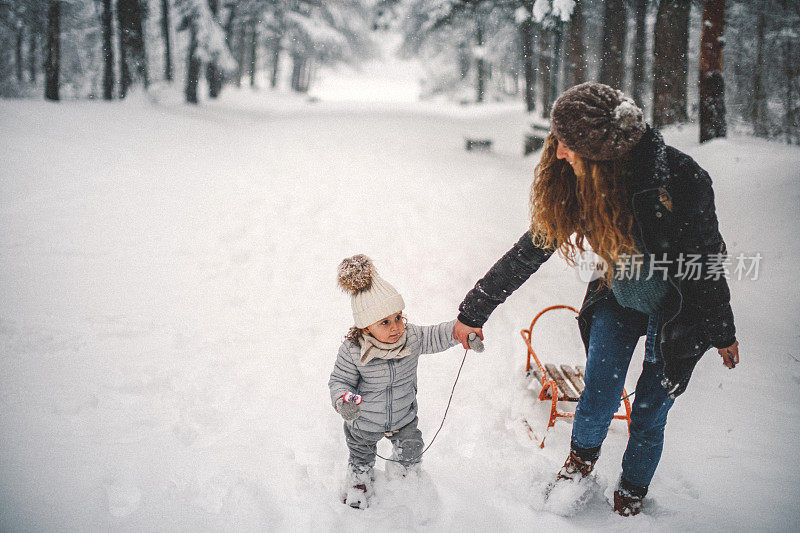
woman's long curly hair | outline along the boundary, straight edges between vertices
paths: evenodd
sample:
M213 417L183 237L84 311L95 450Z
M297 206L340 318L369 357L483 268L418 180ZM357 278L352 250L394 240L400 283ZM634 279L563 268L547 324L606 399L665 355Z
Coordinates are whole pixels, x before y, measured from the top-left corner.
M535 245L543 248L557 250L570 265L575 265L577 256L588 249L586 244L609 265L615 264L621 254L637 254L632 237L633 218L628 205L624 176L627 160L597 161L580 158L576 163L579 169L578 176L569 163L556 157L559 142L551 133L545 140L541 159L535 169L535 176L530 195L531 221L531 233ZM613 268L607 268L602 282L609 285L613 276Z

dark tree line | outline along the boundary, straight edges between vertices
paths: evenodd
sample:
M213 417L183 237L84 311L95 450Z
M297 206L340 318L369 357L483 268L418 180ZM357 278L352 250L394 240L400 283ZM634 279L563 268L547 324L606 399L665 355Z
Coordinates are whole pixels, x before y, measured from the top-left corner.
M506 73L498 67L512 65L510 76L518 82L510 93L523 99L528 110L546 116L556 95L572 85L591 79L624 89L649 112L653 124L657 127L699 119L702 140L726 135L728 120L748 125L756 135L775 136L783 134L788 142L798 142L798 66L800 60L798 0L577 0L573 2L533 0L410 0L405 11L400 8L404 2L382 2L395 5L406 39L406 52L434 58L457 52L458 79L441 76L431 87L430 93L453 91L454 82L474 83L476 103L487 99L487 86L500 93L507 92ZM765 41L776 45L769 49L777 61L766 60Z
M307 92L317 64L351 60L368 55L372 49L369 32L370 13L364 0L339 0L332 2L316 0L143 0L0 0L0 95L26 95L38 86L48 100L59 100L66 88L71 96L101 97L105 99L125 98L134 87L146 90L153 83L183 79L185 99L197 104L201 83L206 82L208 98L218 97L227 82L240 86L244 77L252 88L260 84L260 73L267 71L271 88L278 84L281 57L290 57L290 87L299 92ZM40 64L44 71L43 79L39 79ZM24 79L23 71L29 72L29 79Z
M528 110L546 117L554 99L562 90L586 80L597 80L622 88L640 102L656 127L700 119L703 139L724 135L728 127L800 143L800 0L405 0L24 0L0 0L0 95L28 95L37 92L54 101L65 91L69 97L124 98L134 89L145 90L154 83L181 83L188 102L217 97L227 84L276 87L284 80L293 91L308 92L320 65L367 57L375 37L370 31L391 28L405 35L404 53L417 56L430 66L425 88L426 94L449 93L466 103L499 98L521 98Z

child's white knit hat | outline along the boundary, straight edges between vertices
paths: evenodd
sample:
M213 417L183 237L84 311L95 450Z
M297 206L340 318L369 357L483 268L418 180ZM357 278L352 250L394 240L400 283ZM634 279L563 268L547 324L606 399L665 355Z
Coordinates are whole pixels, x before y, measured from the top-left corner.
M359 328L364 328L384 318L403 310L405 305L402 297L393 286L379 276L371 260L363 254L358 254L343 260L338 267L338 284L351 295L351 305L355 326Z

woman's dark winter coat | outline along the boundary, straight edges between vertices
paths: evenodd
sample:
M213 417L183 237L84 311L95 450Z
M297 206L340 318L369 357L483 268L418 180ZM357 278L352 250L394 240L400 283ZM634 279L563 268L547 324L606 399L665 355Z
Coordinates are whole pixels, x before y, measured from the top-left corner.
M660 134L650 127L630 154L627 193L634 220L634 231L638 232L645 249L640 252L654 254L654 259L661 260L667 254L670 288L663 306L664 323L660 334L660 346L664 361L664 386L673 398L685 391L694 367L704 353L711 347L722 348L732 345L736 339L728 285L725 276L717 274L727 250L718 228L711 180L708 174L689 156L665 144ZM482 327L494 309L533 274L555 252L534 246L530 232L526 232L512 248L500 259L466 296L459 308L459 320L470 327ZM590 283L578 317L580 332L587 351L593 305L612 295L611 290L598 279ZM679 260L693 254L700 254L703 268L700 276L680 276Z

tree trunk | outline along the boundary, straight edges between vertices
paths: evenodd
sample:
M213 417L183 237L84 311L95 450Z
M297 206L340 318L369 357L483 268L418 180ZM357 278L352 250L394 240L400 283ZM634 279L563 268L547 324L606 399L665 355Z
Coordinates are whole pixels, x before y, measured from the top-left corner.
M460 79L465 80L469 74L470 69L471 65L471 57L469 51L469 46L467 42L462 41L458 47L458 59Z
M232 50L234 22L236 17L236 12L237 4L233 3L229 3L229 8L228 17L224 28L225 34L225 40L228 45Z
M753 83L752 98L750 106L750 117L754 130L754 135L764 137L768 135L766 99L766 92L763 79L764 61L764 50L766 26L766 9L761 1L758 13L758 21L756 31L756 60L753 73Z
M45 98L54 101L59 101L60 48L60 0L51 0L49 4L48 13L48 44L46 64L46 77Z
M784 121L784 133L787 144L792 144L793 136L797 130L797 126L795 118L794 99L794 86L795 70L792 58L792 43L790 37L785 36L783 46L784 79L786 84L784 104L785 108Z
M553 59L552 64L551 87L551 102L555 102L559 94L560 76L561 54L563 35L563 24L559 19L554 22L553 34L554 33Z
M310 87L311 78L312 74L312 62L309 58L305 58L302 65L300 83L300 89L299 87L301 93L307 93Z
M119 69L120 75L119 98L123 99L126 97L128 88L131 83L131 77L128 65L127 56L127 47L123 42L122 35L123 31L119 28L120 36L118 40L119 56ZM118 26L120 15L118 3Z
M136 63L137 73L146 89L149 85L149 76L147 64L147 57L145 45L146 41L145 30L144 31L147 9L147 0L138 0L138 16L136 20L135 19L137 38L135 45L137 64Z
M675 123L687 121L687 78L688 24L691 3L687 0L660 0L654 33L653 98L653 126L658 128Z
M257 53L258 34L257 27L257 23L254 19L251 23L250 46L249 67L248 71L249 75L249 83L251 88L255 88L256 86Z
M212 58L208 63L206 71L206 77L209 87L209 98L217 98L221 92L222 84L222 75L216 63L216 59ZM219 4L217 0L208 0L209 9L214 19L218 20L218 11Z
M236 18L237 10L237 4L232 2L228 4L229 9L228 13L228 17L224 27L225 39L226 44L231 52L235 51L234 44L234 22ZM220 72L220 83L221 85L228 81L229 74L227 74Z
M646 17L648 4L648 0L635 0L634 8L635 10L636 30L633 57L633 64L631 93L634 101L640 106L644 105L645 89L644 85L645 77L646 47Z
M585 68L585 55L583 41L583 25L582 0L576 0L570 21L567 43L567 50L568 72L565 76L565 88L582 83L586 81Z
M209 98L217 98L221 92L222 86L222 74L213 60L207 66L206 76L209 87Z
M624 0L606 0L605 5L601 51L601 62L599 76L599 81L618 89L622 89L624 78L624 53L627 19Z
M188 47L187 68L187 77L185 93L187 103L198 104L198 96L197 92L201 66L201 62L197 54L198 43L196 23L193 19L189 24L190 42Z
M300 79L302 67L302 59L299 54L296 52L292 54L292 71L290 84L290 88L295 92L299 92L300 88Z
M37 80L37 41L38 33L32 27L29 32L29 52L28 56L29 74L29 81L33 84L35 84Z
M169 5L169 0L161 0L161 12L162 10L161 25L162 37L164 45L164 72L165 80L171 82L173 81L173 69L171 55L170 24Z
M145 6L138 0L118 0L117 9L119 28L119 33L121 72L121 98L125 97L131 85L135 82L142 82L146 88L149 84L148 73L147 71L143 22Z
M246 46L246 24L244 21L240 21L236 47L237 65L236 86L241 88L241 80L244 73L244 69Z
M22 52L24 39L23 26L20 24L17 29L16 35L15 52L15 69L17 81L20 85L23 81L23 56Z
M104 66L103 75L103 100L112 100L115 80L114 75L114 69L112 35L112 19L113 15L112 10L111 0L103 0L102 23L103 49Z
M279 68L281 49L281 40L280 36L276 36L273 40L271 48L271 67L270 86L272 89L276 88L278 83Z
M478 104L484 102L485 94L485 79L486 75L485 68L484 29L484 19L481 13L476 13L476 48L477 56L476 60L477 76L477 87L476 100Z
M539 58L539 72L538 76L540 80L540 95L541 113L543 118L548 118L552 104L551 95L551 71L550 42L551 35L549 29L545 26L544 21L539 26L538 50Z
M525 83L524 92L524 99L527 112L533 112L535 107L535 91L536 73L533 63L533 38L532 33L533 23L529 14L520 26L520 32L522 56Z
M723 66L723 36L725 17L725 0L705 0L703 6L700 57L700 98L699 107L700 139L701 143L714 138L726 136L726 121L725 112Z

